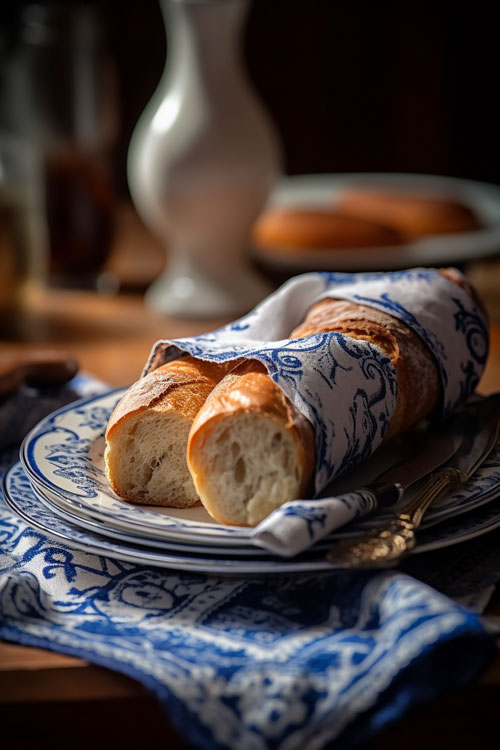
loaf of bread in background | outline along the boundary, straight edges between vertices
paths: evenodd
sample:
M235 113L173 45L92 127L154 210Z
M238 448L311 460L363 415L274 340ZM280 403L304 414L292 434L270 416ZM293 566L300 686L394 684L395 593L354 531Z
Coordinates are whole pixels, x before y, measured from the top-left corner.
M108 423L106 433L105 464L106 475L114 491L125 500L136 503L180 508L191 506L199 502L186 462L186 448L189 431L193 420L209 393L234 364L216 364L186 356L158 368L133 384L126 392L117 405Z
M256 245L262 248L273 248L277 250L332 249L380 247L402 244L405 240L396 229L365 217L344 215L333 210L305 209L290 207L278 207L265 210L257 220L253 228L253 239Z
M336 200L333 206L333 210L358 220L362 219L383 224L394 229L403 237L404 241L411 241L420 237L437 234L467 232L479 229L481 225L475 213L470 207L455 199L442 197L434 197L416 192L390 190L379 187L353 187L343 191Z
M224 377L209 396L193 422L188 442L188 464L196 489L205 508L217 520L223 523L255 526L273 510L288 501L304 496L312 481L315 459L315 446L312 428L258 363L247 363ZM431 413L440 398L440 387L437 368L432 355L419 337L400 320L369 307L335 299L325 299L314 305L309 311L302 324L291 333L291 338L305 337L320 332L336 331L377 345L387 356L396 370L398 387L396 407L390 422L386 440L414 426Z

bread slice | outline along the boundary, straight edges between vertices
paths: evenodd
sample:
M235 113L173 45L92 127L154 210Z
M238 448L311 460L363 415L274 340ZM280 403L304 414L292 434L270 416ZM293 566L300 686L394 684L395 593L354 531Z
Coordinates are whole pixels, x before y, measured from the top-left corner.
M203 505L214 518L223 523L238 525L254 525L287 500L310 492L315 460L314 437L311 425L293 406L281 390L267 374L263 365L256 361L248 361L232 370L211 393L193 424L188 443L188 463L196 489L202 496Z
M186 450L188 435L194 418L210 392L234 364L215 364L187 356L158 368L132 385L117 405L109 421L106 432L105 467L107 477L113 489L121 498L134 503L182 508L195 505L199 499L186 464Z

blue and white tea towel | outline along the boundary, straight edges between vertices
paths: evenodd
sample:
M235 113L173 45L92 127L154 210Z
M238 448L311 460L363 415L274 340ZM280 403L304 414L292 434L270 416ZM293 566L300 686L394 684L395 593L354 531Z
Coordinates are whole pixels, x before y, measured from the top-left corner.
M383 728L423 701L430 701L447 692L467 687L483 673L495 653L494 638L486 632L478 615L462 607L416 579L398 572L325 574L308 576L249 578L192 575L128 563L81 552L51 540L12 514L0 500L0 638L17 643L56 650L124 673L142 682L157 698L178 733L189 746L201 750L319 750L334 742L337 749L360 747Z
M488 322L484 312L465 290L435 269L418 268L390 273L308 273L290 280L245 317L210 334L155 343L144 373L187 352L202 359L225 361L236 358L260 359L272 378L313 425L316 439L315 491L318 495L333 479L368 458L382 442L395 407L397 395L396 373L386 355L375 345L340 333L323 333L300 339L288 339L289 334L303 319L308 309L319 300L330 297L370 306L402 320L425 342L436 360L442 388L441 411L445 416L474 392L485 365L488 353ZM291 556L305 549L319 539L352 519L373 509L370 497L351 494L337 498L293 501L276 510L254 530L254 542L276 554Z
M284 577L221 577L187 574L124 562L75 550L31 528L7 508L0 495L0 638L21 644L60 651L127 674L138 680L155 695L180 736L191 747L201 750L321 750L334 743L338 750L363 746L383 728L423 701L431 701L445 693L470 686L485 670L495 654L495 642L477 615L409 575L398 572L321 574ZM0 454L0 476L17 457L17 448ZM101 384L81 381L70 384L77 391L101 390ZM488 581L499 580L496 572Z

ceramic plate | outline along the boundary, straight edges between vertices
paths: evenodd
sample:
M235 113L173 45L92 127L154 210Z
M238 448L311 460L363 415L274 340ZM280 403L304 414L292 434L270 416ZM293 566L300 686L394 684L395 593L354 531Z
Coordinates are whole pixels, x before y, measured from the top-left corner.
M223 526L214 522L201 506L179 509L132 505L121 500L111 489L104 473L104 434L106 425L115 405L123 393L123 389L103 395L80 400L55 412L40 422L35 429L28 434L21 448L21 459L30 478L52 498L63 498L75 513L83 511L94 518L110 519L121 527L165 535L169 538L205 538L224 539L226 543L248 543L248 531L240 527Z
M30 527L74 549L131 562L192 572L243 575L309 572L335 569L333 565L324 560L320 547L291 560L286 560L270 556L246 559L235 549L233 555L219 556L204 550L200 554L159 550L110 539L72 524L56 515L44 505L34 491L21 463L17 463L6 474L3 487L4 497L8 507ZM419 545L411 554L435 550L465 541L486 533L500 526L500 500L463 516L437 525L419 535Z
M477 231L452 234L427 236L408 244L381 248L332 249L296 251L285 248L274 249L259 247L254 248L255 255L261 263L269 266L297 272L308 270L364 271L369 270L392 270L417 266L436 266L462 262L494 255L500 251L500 187L486 183L445 177L410 174L339 174L305 175L282 178L269 201L270 206L296 206L313 208L332 207L336 199L345 188L359 184L418 191L433 195L453 196L472 208L481 221L483 228Z
M233 546L221 546L214 544L204 545L162 538L157 538L147 535L135 534L128 530L113 526L108 521L95 519L81 514L76 514L67 509L62 505L50 498L42 491L31 483L31 487L34 493L40 501L52 514L73 525L100 535L138 546L150 547L177 552L190 552L198 554L202 551L215 555L232 555L236 553ZM250 556L257 557L266 556L266 551L255 546L248 546L238 545L236 552L238 556Z
M203 550L198 554L160 550L110 539L72 524L56 515L43 504L33 489L30 481L21 463L17 463L7 473L4 479L3 494L8 507L29 526L60 542L64 543L74 549L131 562L192 572L247 575L252 574L318 571L332 569L332 565L321 559L315 559L312 554L300 556L291 561L286 561L268 556L248 559L239 555L239 550L235 550L233 555L220 557L213 553Z
M473 476L470 481L450 494L436 500L424 518L421 528L427 528L442 521L476 509L500 495L500 441L492 451L489 456Z
M154 508L128 504L114 494L105 477L103 460L105 427L112 411L123 390L77 401L57 411L41 421L27 437L21 449L21 459L35 488L64 511L98 522L110 531L133 533L135 538L168 540L199 545L251 546L248 528L228 526L216 523L201 506L185 509ZM500 492L500 449L498 445L490 458L465 487L447 497L427 513L424 524L428 525L475 508L480 503L489 501ZM331 487L339 492L358 487L382 470L383 454L374 456L355 472L354 478L344 477ZM352 525L340 535L355 533ZM361 525L365 526L373 521L367 518ZM391 455L386 448L385 461Z

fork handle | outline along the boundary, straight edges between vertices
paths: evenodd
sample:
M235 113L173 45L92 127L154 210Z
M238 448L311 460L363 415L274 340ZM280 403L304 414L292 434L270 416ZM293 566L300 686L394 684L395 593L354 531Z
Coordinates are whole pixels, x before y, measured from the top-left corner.
M457 485L466 481L467 477L464 472L451 467L447 467L440 470L431 476L424 487L420 490L404 509L403 514L409 518L415 530L418 528L426 511L433 502L446 491Z
M426 511L433 501L451 487L466 480L467 476L459 470L447 467L435 473L402 512L387 521L365 533L336 543L326 555L328 561L335 565L359 568L388 565L394 565L416 545L415 531L419 526Z

